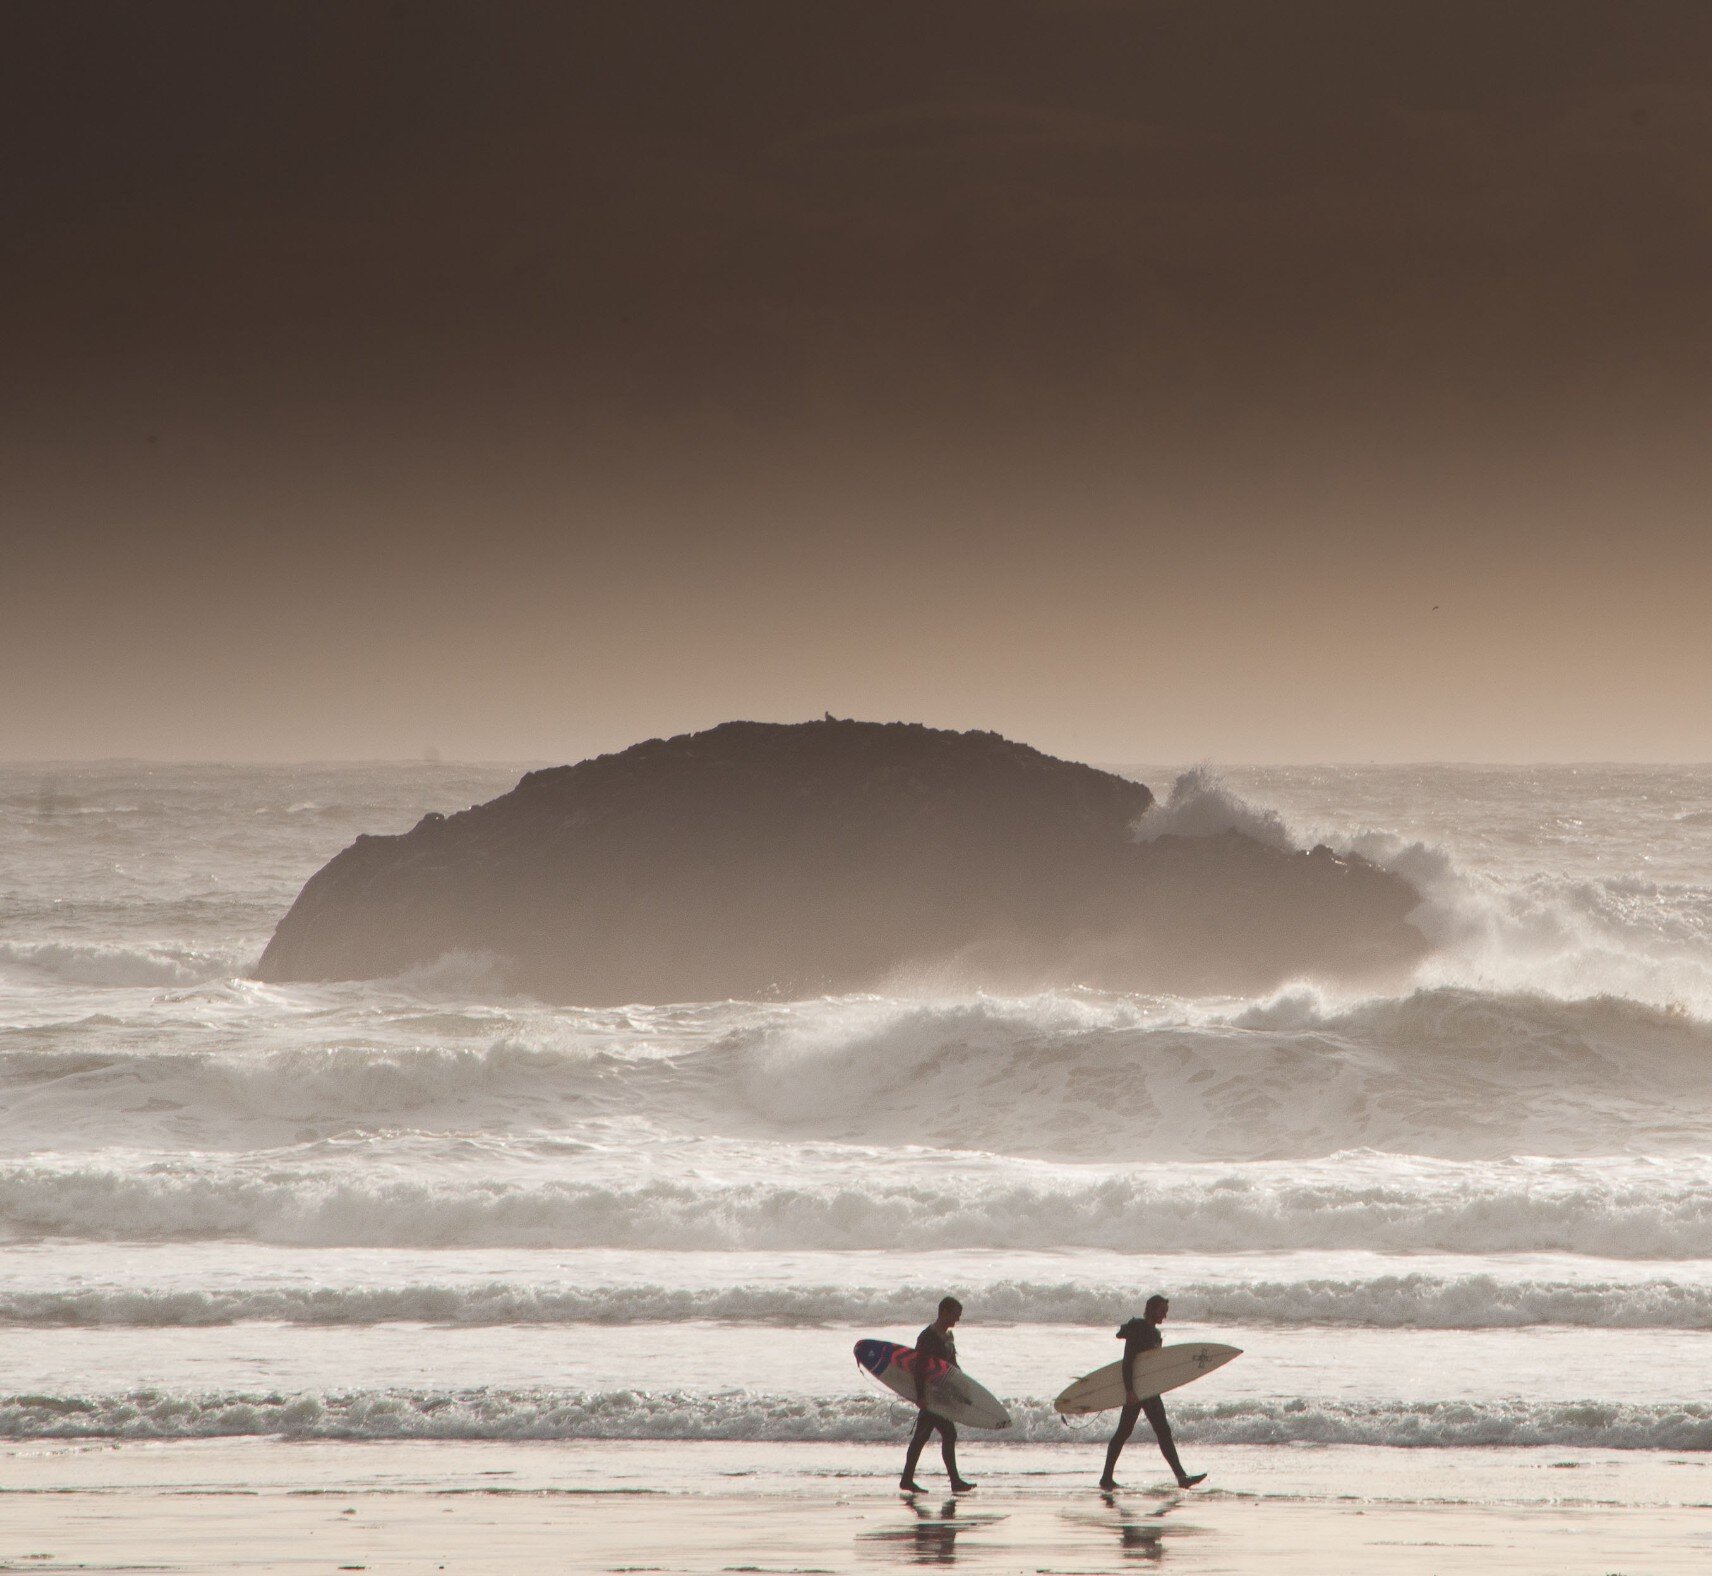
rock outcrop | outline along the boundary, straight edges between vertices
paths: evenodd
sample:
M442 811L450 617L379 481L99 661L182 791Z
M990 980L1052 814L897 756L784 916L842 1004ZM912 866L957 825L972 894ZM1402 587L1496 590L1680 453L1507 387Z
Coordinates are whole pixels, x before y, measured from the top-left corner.
M1394 975L1426 951L1406 917L1419 899L1406 882L1359 859L1272 847L1238 833L1136 841L1132 829L1154 802L1146 786L985 733L830 720L793 725L739 722L524 776L511 793L450 816L431 814L402 836L361 837L312 877L273 935L257 971L270 982L388 976L456 952L491 956L514 987L551 1000L591 1005L804 995L918 985L1017 991L1070 983L1135 991L1251 992L1300 976L1352 978Z

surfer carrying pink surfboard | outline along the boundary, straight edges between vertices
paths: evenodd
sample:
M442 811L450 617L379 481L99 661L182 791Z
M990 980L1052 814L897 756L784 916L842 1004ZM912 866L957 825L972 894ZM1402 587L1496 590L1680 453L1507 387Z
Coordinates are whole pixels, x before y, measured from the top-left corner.
M1162 1346L1159 1325L1169 1316L1169 1300L1157 1293L1146 1301L1142 1318L1129 1320L1117 1330L1116 1337L1125 1341L1122 1369L1125 1400L1116 1431L1109 1443L1100 1488L1110 1490L1117 1488L1113 1474L1118 1460L1139 1416L1145 1413L1155 1433L1163 1455L1181 1488L1187 1488L1204 1480L1206 1473L1187 1475L1180 1461L1162 1399L1159 1395L1137 1396L1133 1366L1138 1355Z
M921 1409L908 1448L899 1487L908 1492L922 1492L914 1477L919 1457L930 1435L935 1431L940 1432L942 1458L954 1492L964 1492L976 1486L961 1477L956 1464L956 1427L951 1420L926 1408L930 1359L940 1359L953 1368L958 1366L953 1328L963 1313L962 1305L955 1297L946 1296L939 1302L936 1320L920 1332L915 1347L914 1378L917 1404Z

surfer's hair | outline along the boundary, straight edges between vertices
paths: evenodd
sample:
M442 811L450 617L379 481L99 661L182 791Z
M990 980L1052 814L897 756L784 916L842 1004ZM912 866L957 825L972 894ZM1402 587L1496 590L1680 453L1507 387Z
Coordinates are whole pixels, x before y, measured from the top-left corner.
M1169 1308L1169 1299L1161 1294L1154 1294L1147 1301L1144 1308L1144 1317L1152 1317L1157 1313L1164 1313Z
M939 1301L938 1312L941 1317L951 1314L961 1315L963 1307L960 1301L952 1296L946 1296Z

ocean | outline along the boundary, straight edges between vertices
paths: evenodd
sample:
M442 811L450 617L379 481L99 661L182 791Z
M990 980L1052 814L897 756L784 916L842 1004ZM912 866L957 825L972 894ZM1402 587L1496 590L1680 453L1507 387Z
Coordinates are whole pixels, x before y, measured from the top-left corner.
M1516 1495L1519 1464L1560 1468L1552 1489L1624 1504L1712 1499L1712 1148L1712 766L1127 768L1155 788L1184 834L1237 825L1269 838L1359 851L1410 876L1435 953L1414 978L1377 997L1303 980L1260 999L1119 997L1073 988L1020 1000L974 995L571 1009L505 995L480 956L364 984L264 986L246 975L305 879L360 832L389 833L508 790L523 768L455 765L185 766L118 763L0 767L0 1440L21 1443L274 1437L354 1448L373 1440L616 1442L574 1459L596 1488L627 1471L621 1442L720 1443L721 1472L762 1444L773 1473L850 1471L827 1446L903 1443L910 1410L861 1378L850 1352L859 1335L911 1340L945 1292L963 1299L963 1362L1013 1408L1013 1430L965 1439L965 1471L1092 1483L1108 1419L1066 1424L1049 1405L1064 1383L1120 1354L1111 1334L1155 1290L1172 1298L1167 1338L1223 1340L1245 1356L1168 1401L1187 1465L1230 1489L1303 1493L1305 1452L1356 1449L1385 1482L1430 1459L1438 1493ZM1141 1480L1163 1472L1144 1427L1124 1463Z

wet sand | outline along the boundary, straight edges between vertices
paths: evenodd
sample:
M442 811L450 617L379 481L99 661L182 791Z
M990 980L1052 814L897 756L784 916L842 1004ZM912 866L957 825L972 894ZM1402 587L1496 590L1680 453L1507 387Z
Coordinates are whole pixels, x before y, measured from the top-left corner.
M948 1564L971 1572L1093 1573L1144 1569L1299 1576L1382 1571L1424 1576L1594 1576L1700 1572L1712 1567L1712 1506L1703 1499L1709 1463L1613 1455L1575 1460L1528 1452L1225 1451L1207 1462L1223 1482L1184 1495L1147 1482L1138 1460L1134 1488L1106 1496L1085 1483L1083 1451L1017 1448L983 1452L981 1486L971 1495L898 1496L891 1479L896 1451L881 1448L724 1445L290 1442L248 1439L235 1441L11 1446L0 1457L0 1570L62 1571L499 1572L854 1572ZM1623 1485L1652 1503L1612 1502ZM1458 1485L1488 1498L1455 1497Z

